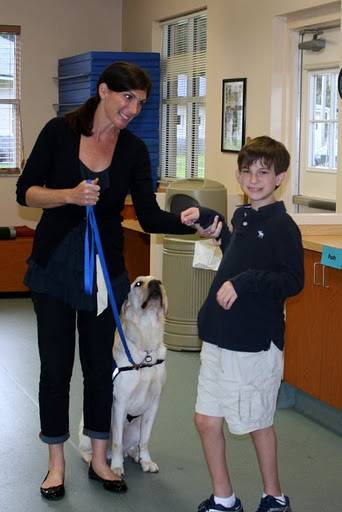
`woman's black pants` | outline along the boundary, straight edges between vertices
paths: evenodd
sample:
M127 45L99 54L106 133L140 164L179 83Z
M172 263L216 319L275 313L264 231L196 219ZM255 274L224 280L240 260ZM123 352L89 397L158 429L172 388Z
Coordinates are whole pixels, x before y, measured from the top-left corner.
M76 325L78 333L80 358L83 376L84 395L83 399L84 433L95 439L108 439L110 429L112 397L112 349L114 340L115 324L112 311L109 305L98 317L96 311L76 311L61 301L47 294L31 292L35 311L37 317L38 337L38 342L41 366L39 389L39 399L41 430L40 436L43 441L49 444L56 444L64 442L69 436L69 392L75 353ZM119 311L127 292L126 286L122 294L121 301L117 296L117 304Z

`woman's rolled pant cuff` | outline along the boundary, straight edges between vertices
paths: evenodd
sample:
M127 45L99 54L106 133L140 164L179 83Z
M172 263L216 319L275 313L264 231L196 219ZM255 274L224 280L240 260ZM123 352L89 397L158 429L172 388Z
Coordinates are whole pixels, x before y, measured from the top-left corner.
M70 434L69 432L64 435L60 436L47 436L40 432L39 435L40 439L45 443L50 445L55 444L61 444L68 440L70 436Z
M94 431L84 428L83 429L83 434L91 438L91 439L108 440L110 436L109 433L110 432L100 432Z

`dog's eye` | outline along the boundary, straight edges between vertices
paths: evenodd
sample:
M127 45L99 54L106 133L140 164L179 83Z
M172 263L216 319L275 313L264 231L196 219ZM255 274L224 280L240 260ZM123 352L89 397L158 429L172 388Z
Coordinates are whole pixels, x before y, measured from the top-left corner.
M135 283L135 287L139 287L143 284L142 281L138 281Z

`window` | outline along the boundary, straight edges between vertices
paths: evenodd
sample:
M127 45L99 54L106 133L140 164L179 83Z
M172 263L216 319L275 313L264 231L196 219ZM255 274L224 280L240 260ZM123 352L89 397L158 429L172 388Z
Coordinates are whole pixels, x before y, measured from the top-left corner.
M311 71L308 76L309 94L308 149L308 168L312 169L327 170L336 172L337 168L338 136L338 97L337 86L338 68L333 69L327 69L320 71Z
M20 109L20 27L16 26L4 26L0 25L0 175L18 174L20 169L22 157L21 140Z
M205 11L166 22L162 25L161 75L161 178L199 178L204 177L205 163L204 155L205 135L206 70L207 26L207 19Z

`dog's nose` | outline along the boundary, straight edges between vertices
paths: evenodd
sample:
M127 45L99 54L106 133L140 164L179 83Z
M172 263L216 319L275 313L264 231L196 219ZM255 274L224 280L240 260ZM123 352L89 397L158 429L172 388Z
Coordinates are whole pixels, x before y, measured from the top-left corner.
M160 291L160 289L161 281L159 280L154 279L154 280L149 281L148 285L148 289L151 291Z
M148 296L144 302L141 307L144 309L148 304L151 299L154 300L158 299L160 300L160 304L162 307L162 301L163 303L162 296L161 281L156 279L152 279L152 280L148 282L147 291L148 289Z

